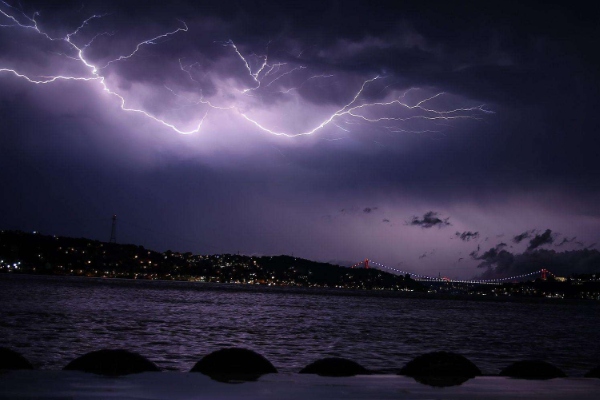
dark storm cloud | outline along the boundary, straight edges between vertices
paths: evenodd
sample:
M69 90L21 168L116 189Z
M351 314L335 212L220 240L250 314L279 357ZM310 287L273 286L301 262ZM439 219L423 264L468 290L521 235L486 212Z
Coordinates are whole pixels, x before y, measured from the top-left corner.
M513 239L512 239L514 243L519 243L526 239L530 238L532 233L535 231L533 230L529 231L526 231L520 234L513 237Z
M108 96L87 97L86 91L99 91L95 85L63 85L64 92L49 100L52 87L31 87L0 75L0 104L3 193L0 202L3 226L65 226L64 234L79 234L77 223L63 223L65 216L122 209L170 230L195 232L199 225L223 244L235 236L241 244L248 242L254 227L271 221L281 235L296 232L292 224L280 224L281 204L316 204L329 210L340 208L338 198L358 199L347 203L364 205L340 214L364 215L373 195L408 195L428 209L440 209L449 204L473 204L492 197L504 202L508 193L535 193L539 188L552 192L527 204L537 216L539 200L564 211L598 215L600 165L593 145L598 126L599 69L595 43L600 34L595 11L571 4L496 2L460 4L447 2L271 1L229 1L209 2L87 1L82 11L79 1L21 1L28 15L40 10L40 26L58 36L70 32L92 13L111 13L82 31L74 40L84 44L98 31L108 30L115 35L100 37L86 52L99 63L132 51L139 42L179 27L183 19L190 30L143 48L135 58L105 68L112 85L127 90L143 89L137 99L151 111L193 109L193 102L172 94L165 87L199 96L217 96L224 102L240 94L235 90L255 85L241 60L223 43L233 39L256 72L262 54L291 68L306 67L271 84L253 99L262 112L286 100L280 90L297 86L298 101L315 107L285 113L276 126L292 115L302 120L329 106L337 108L347 103L366 78L385 77L365 90L364 99L380 100L391 91L419 87L449 95L435 104L446 109L456 104L478 105L485 103L497 114L485 116L485 121L445 121L427 128L438 132L422 132L422 127L409 125L406 132L380 132L362 121L352 125L340 122L333 134L280 140L241 124L234 126L235 136L223 129L184 138L179 148L170 144L175 135L167 130L157 135L144 131L155 128L132 116L101 111L103 107L118 111L118 103L101 102ZM29 32L0 28L0 66L25 67L35 75L46 75L51 68L81 73L68 58L54 54L65 50L59 42L42 48ZM432 212L407 223L425 228L449 226L449 220ZM68 100L85 108L52 111L50 105ZM557 194L584 204L555 204ZM423 98L409 92L405 100L412 105ZM237 116L220 117L211 111L214 124ZM259 251L267 254L271 246L265 238ZM223 94L223 82L231 82L235 89ZM335 75L325 80L307 80L314 75ZM130 239L142 243L150 238L139 234ZM153 238L156 248L172 242ZM180 69L180 59L193 78ZM323 237L319 249L332 238ZM281 145L283 156L272 149ZM231 210L241 210L231 219ZM532 237L531 231L518 242Z
M477 259L479 251L480 251L481 247L482 246L478 244L477 249L472 251L473 252L469 253L469 256L473 258L473 259Z
M483 254L484 255L479 256L480 246L474 251L470 253L471 257L476 260L484 260L484 262L490 262L491 260L495 260L501 255L506 255L503 253L509 253L505 250L502 250L508 245L505 243L498 243L495 247L491 248Z
M575 241L577 237L575 236L570 239L566 237L564 237L562 241L559 243L555 244L556 247L560 247L566 244L572 243L575 242Z
M409 224L413 226L419 226L423 228L442 227L451 225L449 221L449 217L443 219L438 216L439 214L438 212L430 211L425 213L422 217L413 216Z
M535 236L529 243L527 250L533 250L539 247L544 245L551 244L554 242L554 238L552 235L552 230L548 229L540 235L536 234Z
M574 13L557 7L545 7L544 18L540 18L538 8L532 5L518 7L523 20L513 21L513 5L499 3L482 6L449 5L441 1L433 7L399 6L392 2L382 2L376 8L362 2L330 2L294 1L281 6L268 2L245 3L238 1L223 1L216 5L180 1L167 7L145 3L143 8L134 2L118 3L90 3L85 12L109 11L122 36L133 36L134 41L145 37L138 21L156 20L155 24L172 27L178 19L187 20L192 27L198 18L196 31L160 50L164 52L175 51L166 59L175 61L178 53L204 54L203 66L225 54L213 41L234 39L249 53L261 53L269 43L269 53L285 62L301 63L319 72L374 74L396 74L396 87L427 85L450 88L456 92L496 101L520 100L552 89L540 77L539 67L543 67L543 78L550 74L547 59L549 50L559 52L561 43L556 40L555 26L573 24ZM580 29L594 27L591 19L577 15ZM321 103L323 98L309 89L302 92L305 97ZM73 10L71 4L52 7L55 13ZM142 79L148 74L132 71L128 77ZM25 3L26 7L44 9L43 4ZM439 22L439 15L454 15ZM77 21L78 12L69 16ZM151 49L153 56L159 50ZM357 18L367 14L370 18ZM551 68L559 68L554 62Z
M472 239L478 239L479 237L479 232L476 232L467 231L460 233L461 232L456 232L455 235L456 236L462 240L467 242L471 240Z
M477 260L483 261L478 265L479 268L490 267L497 265L511 265L514 259L514 255L508 251L504 250L500 247L496 246L497 247L491 248L480 256L474 257Z
M406 89L413 86L429 86L482 100L520 106L524 102L544 107L560 103L561 116L570 114L562 100L578 87L588 88L590 95L595 92L588 81L583 85L571 85L566 79L584 79L587 68L578 68L579 75L567 74L569 68L580 66L579 52L563 49L568 42L584 50L593 48L584 44L594 35L577 35L578 31L596 29L589 14L579 14L570 9L545 4L543 19L537 6L494 2L483 5L450 5L441 1L433 6L384 2L375 7L362 2L327 2L295 1L287 3L226 1L210 4L177 1L166 6L157 3L119 2L89 2L80 13L80 6L70 2L52 3L35 1L22 3L27 11L44 10L44 21L66 14L70 26L76 27L82 16L90 13L109 12L110 16L94 23L109 23L116 36L98 38L111 45L96 48L112 50L111 54L90 54L105 60L132 49L135 43L179 26L178 18L184 20L190 25L190 32L167 39L161 46L147 46L140 55L143 63L129 62L111 65L111 73L121 75L124 86L137 81L163 85L190 86L187 75L179 70L178 58L188 65L199 62L197 76L204 95L216 93L215 77L225 77L252 83L239 60L231 56L231 49L220 44L232 38L245 54L262 54L267 49L270 57L295 65L307 67L297 79L300 83L311 74L331 73L336 75L336 83L327 90L309 84L298 90L302 98L317 103L347 100L364 77L379 74L393 77L365 95L377 100L392 88ZM463 143L458 147L427 156L417 148L410 160L392 161L379 157L360 173L366 178L393 183L399 180L404 184L436 180L443 182L460 171L471 171L460 181L486 188L481 177L492 183L497 177L480 168L484 164L496 173L506 160L500 156L518 137L520 151L529 157L514 156L514 171L530 170L532 162L519 162L541 154L545 160L533 160L540 164L552 158L549 153L560 152L556 158L565 161L573 156L571 143L552 143L556 135L544 134L545 141L537 140L543 131L528 119L519 123L528 135L498 136L499 143L490 134L489 148ZM572 175L577 177L592 176L597 166L587 162L590 158L577 156L579 170ZM319 164L327 168L349 159L350 155L333 155ZM385 172L414 168L415 173L401 177ZM547 85L549 76L563 78L564 85ZM277 95L261 97L265 103L277 101ZM583 108L592 105L583 101L577 109L584 116ZM590 130L581 128L574 135L585 135ZM561 35L556 34L556 26L566 26ZM578 37L579 41L567 41L561 36ZM545 147L534 152L529 151L533 145ZM558 55L562 63L549 62ZM502 132L513 131L504 124ZM549 164L548 175L555 168ZM84 36L94 32L83 31Z
M390 220L388 219L383 219L382 222L385 223L390 223Z
M538 271L542 269L546 269L559 276L568 276L573 273L596 273L600 272L600 251L586 249L573 251L559 252L543 249L532 251L528 251L521 254L513 254L503 250L498 252L495 249L491 249L479 259L484 260L477 266L480 268L487 268L487 271L482 274L483 279L503 277Z
M367 207L363 209L363 213L369 214L370 213L377 210L379 208L377 207Z

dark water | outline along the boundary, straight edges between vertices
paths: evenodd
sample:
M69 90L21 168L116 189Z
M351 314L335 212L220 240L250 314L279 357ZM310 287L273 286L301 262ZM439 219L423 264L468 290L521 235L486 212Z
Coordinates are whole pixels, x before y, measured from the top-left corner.
M77 356L100 348L127 348L142 354L166 369L187 371L204 355L221 347L238 346L250 348L264 355L283 372L294 372L318 358L326 356L341 356L353 359L369 368L393 372L417 355L436 350L456 351L468 357L486 373L496 373L512 361L532 358L548 360L575 377L600 363L600 305L596 303L542 303L490 302L405 298L390 293L364 292L317 291L301 289L280 289L187 283L156 282L0 275L0 346L8 346L20 351L40 368L59 369Z

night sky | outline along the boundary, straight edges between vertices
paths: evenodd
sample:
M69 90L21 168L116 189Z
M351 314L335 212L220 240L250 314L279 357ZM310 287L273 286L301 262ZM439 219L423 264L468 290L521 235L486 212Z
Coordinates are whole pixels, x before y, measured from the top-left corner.
M365 258L413 272L465 278L501 276L547 268L559 274L597 270L600 259L595 243L600 241L599 70L597 40L600 35L599 11L570 1L561 6L545 2L481 2L450 5L445 2L264 1L170 2L86 1L0 1L0 228L109 240L112 214L118 214L117 241L143 245L152 249L201 253L286 254L350 265Z

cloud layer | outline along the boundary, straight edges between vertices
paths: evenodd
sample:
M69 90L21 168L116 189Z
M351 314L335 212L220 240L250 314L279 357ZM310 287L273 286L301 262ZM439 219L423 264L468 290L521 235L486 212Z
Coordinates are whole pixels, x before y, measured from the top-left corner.
M157 248L200 252L293 253L322 260L374 258L391 266L406 261L405 269L433 273L474 250L475 244L489 245L496 252L478 260L466 258L450 273L467 278L478 272L476 265L508 254L537 254L555 243L555 250L576 251L599 241L600 170L594 147L599 86L595 41L600 26L585 8L538 4L518 5L503 3L459 5L443 2L420 4L345 2L220 2L208 4L180 1L163 4L143 2L26 2L0 3L0 66L42 81L58 75L94 78L90 81L59 81L47 84L33 84L9 71L0 72L0 117L2 121L0 171L2 182L0 229L15 228L106 239L112 213L120 215L119 239ZM81 28L71 40L98 69L98 75L82 63L73 47L63 40L49 40L30 27L35 10L37 26L53 38L64 38L92 15L100 15ZM127 108L143 110L163 123L138 112L124 112L119 98L104 91L99 76L109 90L122 96ZM515 238L497 249L499 232ZM277 133L305 133L319 128L310 135L287 137Z
M449 221L449 217L443 219L438 216L439 214L438 212L431 211L427 212L421 217L413 216L409 224L413 226L419 226L423 228L442 227L451 225Z

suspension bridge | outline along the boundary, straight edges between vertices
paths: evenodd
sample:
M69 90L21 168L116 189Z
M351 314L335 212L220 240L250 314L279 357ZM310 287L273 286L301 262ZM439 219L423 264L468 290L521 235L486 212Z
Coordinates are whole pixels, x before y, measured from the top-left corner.
M453 283L476 284L484 284L493 285L507 282L516 281L539 275L544 280L546 280L548 275L555 277L553 273L546 269L542 269L529 273L512 276L508 277L491 279L475 279L467 280L453 279L446 277L434 277L426 275L417 274L385 265L369 259L365 259L351 266L352 269L357 268L374 268L397 274L408 275L415 280L423 282L442 283L448 282Z

